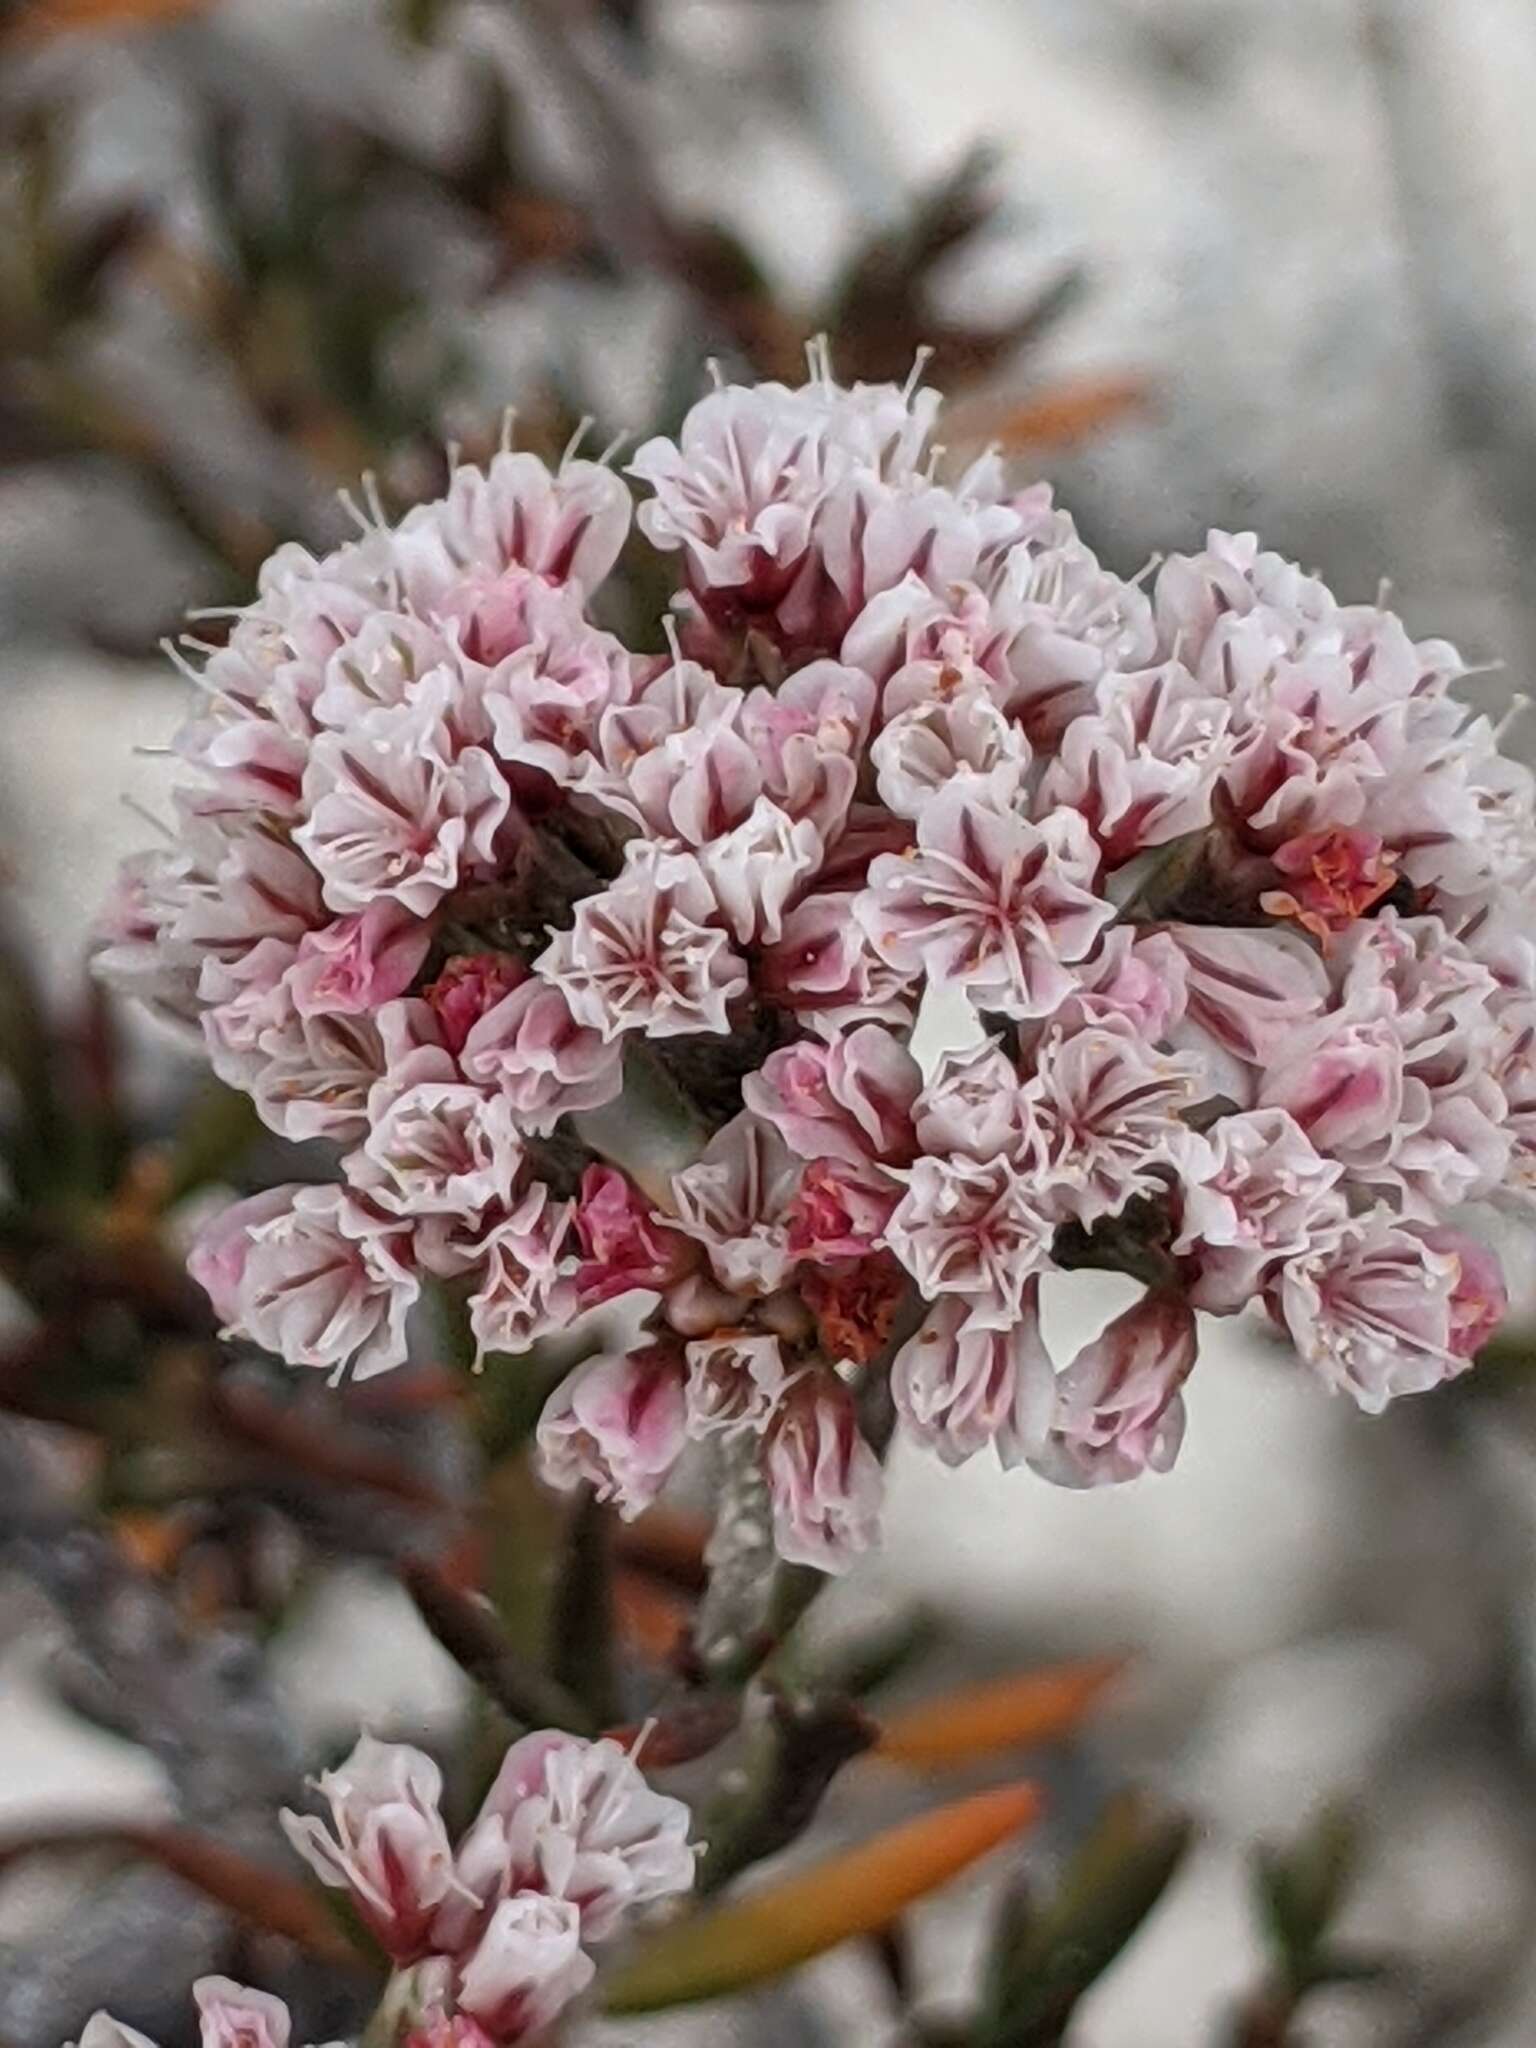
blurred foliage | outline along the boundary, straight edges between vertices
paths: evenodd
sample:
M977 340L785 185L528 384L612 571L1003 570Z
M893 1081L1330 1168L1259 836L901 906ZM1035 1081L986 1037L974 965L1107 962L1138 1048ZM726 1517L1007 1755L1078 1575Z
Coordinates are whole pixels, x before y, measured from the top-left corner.
M679 337L650 417L622 422L636 434L675 427L712 355L754 374L798 379L807 338L830 332L844 378L905 378L919 348L932 351L931 374L958 399L954 439L1027 451L1096 431L1145 397L1135 378L1026 391L1026 352L1084 289L1078 271L1060 271L1011 316L985 325L941 310L943 267L998 222L992 160L972 154L855 245L820 301L786 304L731 225L684 212L671 198L654 148L649 8L504 0L499 11L531 62L517 64L448 0L379 0L373 20L358 16L359 63L386 64L399 82L400 117L382 121L334 79L328 99L300 91L214 7L177 0L17 0L0 18L0 401L0 467L60 457L102 457L195 547L204 601L243 597L258 564L281 538L330 545L339 531L331 493L372 471L396 505L437 493L445 477L444 443L458 436L471 460L491 452L497 430L478 394L503 381L467 337L558 285L611 297L618 322L636 286L664 292ZM85 28L120 38L126 54L152 47L156 89L173 100L186 140L180 182L90 198L73 173L98 110L90 73L62 60L92 42ZM596 402L559 334L542 348L543 373L518 378L520 442L553 457ZM458 107L447 138L413 135L415 79L440 91L451 65ZM576 165L547 139L552 98L580 143ZM174 389L182 363L192 404Z

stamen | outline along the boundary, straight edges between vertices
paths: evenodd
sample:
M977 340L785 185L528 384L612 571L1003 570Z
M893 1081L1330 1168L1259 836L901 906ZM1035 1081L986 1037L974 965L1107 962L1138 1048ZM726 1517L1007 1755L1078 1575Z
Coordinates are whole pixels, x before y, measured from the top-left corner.
M902 391L904 402L910 407L918 389L923 371L935 352L933 345L923 343L916 347L912 365Z
M563 472L567 465L575 458L582 443L595 425L595 417L589 414L582 417L570 438L560 459L557 473Z

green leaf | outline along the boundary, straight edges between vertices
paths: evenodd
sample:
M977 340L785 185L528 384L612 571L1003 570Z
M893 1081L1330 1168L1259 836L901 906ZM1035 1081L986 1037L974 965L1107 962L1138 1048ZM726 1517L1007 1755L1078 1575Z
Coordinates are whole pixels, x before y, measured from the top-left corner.
M217 1082L210 1082L197 1093L182 1117L168 1156L166 1205L176 1203L207 1184L233 1178L243 1155L263 1130L252 1100L246 1095Z
M740 1900L680 1919L644 1944L608 1985L604 2002L608 2012L640 2012L723 1995L782 1973L851 1938L872 1934L984 1855L1035 1823L1040 1800L1033 1785L1017 1784L978 1794L901 1824Z
M1350 1808L1337 1804L1326 1807L1287 1850L1261 1849L1254 1858L1254 1884L1260 1917L1287 1981L1300 1986L1314 1981L1318 1950L1337 1914L1357 1866L1359 1842L1358 1820Z
M1130 1942L1161 1897L1189 1845L1192 1831L1186 1819L1150 1812L1140 1797L1128 1794L1113 1800L1067 1867L1052 1900L1036 1908L1018 1894L1006 1901L994 1933L981 2010L973 2037L975 2048L1047 2048L1057 2042L1076 2003Z

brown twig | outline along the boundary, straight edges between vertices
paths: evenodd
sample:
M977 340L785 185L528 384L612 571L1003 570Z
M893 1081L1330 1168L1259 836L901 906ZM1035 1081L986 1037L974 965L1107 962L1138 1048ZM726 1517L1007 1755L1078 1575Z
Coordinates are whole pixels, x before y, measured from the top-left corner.
M556 1727L589 1734L595 1731L592 1718L571 1692L518 1653L504 1633L488 1600L453 1588L436 1566L418 1557L407 1557L397 1564L400 1578L433 1636L461 1667L516 1721L530 1728Z
M332 1965L358 1964L363 1960L334 1917L307 1884L191 1829L170 1825L119 1824L108 1827L84 1824L49 1828L0 1839L0 1872L19 1860L42 1852L120 1850L155 1862L258 1929L285 1936L313 1956Z

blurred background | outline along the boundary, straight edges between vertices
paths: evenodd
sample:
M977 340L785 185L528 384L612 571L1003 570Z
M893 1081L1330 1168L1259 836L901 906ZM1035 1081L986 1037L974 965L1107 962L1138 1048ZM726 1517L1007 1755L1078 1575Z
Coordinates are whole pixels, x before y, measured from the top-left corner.
M1485 673L1467 684L1492 708L1520 690L1536 645L1536 13L1519 0L383 0L0 0L0 860L10 925L6 1025L35 1001L33 1067L13 1066L8 1112L48 1099L55 1137L111 1086L117 1141L169 1129L198 1085L194 1065L84 997L83 946L117 857L140 844L171 772L160 755L185 693L158 645L190 608L238 600L277 541L331 542L349 526L335 493L371 471L391 509L441 489L448 442L483 454L515 404L519 442L555 455L587 414L596 440L673 428L715 356L729 369L796 378L806 337L826 330L842 377L903 377L920 342L951 401L951 447L1001 440L1025 479L1049 474L1095 546L1123 572L1216 526L1252 527L1355 599L1389 581L1412 630L1452 637ZM1199 1840L1140 1938L1083 2003L1071 2039L1087 2048L1212 2048L1267 1966L1249 1878L1252 1853L1344 1798L1361 1817L1360 1870L1344 1923L1355 1947L1397 1959L1387 1979L1319 1993L1297 2038L1344 2048L1526 2048L1536 2036L1536 1408L1516 1342L1462 1386L1369 1423L1297 1383L1281 1349L1230 1324L1204 1354L1178 1470L1119 1493L1077 1496L988 1470L896 1461L888 1553L864 1590L944 1608L950 1667L983 1675L1037 1655L1136 1652L1133 1665L1066 1767L1064 1791L1136 1780L1197 1817ZM164 1815L208 1699L250 1714L257 1789L357 1728L440 1738L463 1712L464 1684L340 1510L199 1537L224 1606L230 1555L281 1577L295 1541L312 1545L303 1595L256 1667L247 1635L201 1637L167 1686L157 1742L61 1685L103 1561L48 1554L28 1490L79 1457L68 1414L0 1418L0 1660L0 1833ZM0 2041L45 2048L115 1989L91 1927L100 1869L11 1870L0 1853ZM839 1956L743 2017L614 2029L623 2042L888 2042L864 1960ZM160 1871L124 1922L140 1955L152 1927L164 1996L139 2005L169 2040L186 1978L222 1953L220 1917ZM973 1887L919 1919L914 1966L942 2008L971 1969L983 1915ZM122 1531L164 1548L124 1458ZM176 1317L134 1305L130 1350L167 1345ZM452 1490L454 1445L425 1431L412 1451ZM1516 1298L1536 1296L1527 1242L1504 1247ZM16 1348L33 1327L26 1287L0 1302ZM1066 1282L1046 1311L1066 1333L1085 1311ZM654 617L657 594L621 577L615 603ZM876 1777L834 1822L902 1796ZM29 1256L15 1188L5 1243Z

